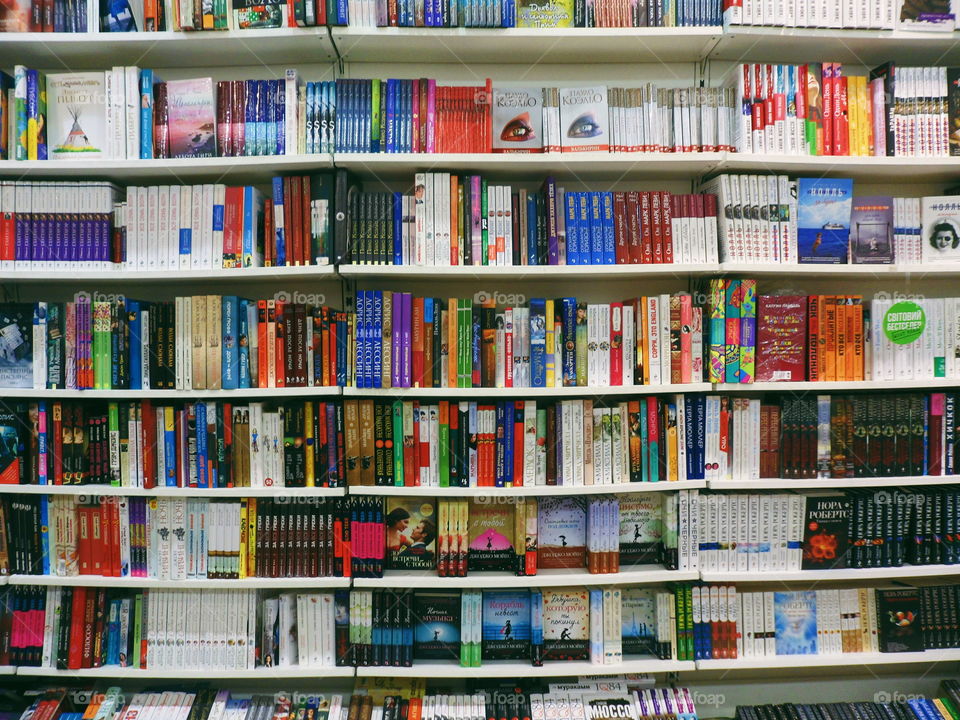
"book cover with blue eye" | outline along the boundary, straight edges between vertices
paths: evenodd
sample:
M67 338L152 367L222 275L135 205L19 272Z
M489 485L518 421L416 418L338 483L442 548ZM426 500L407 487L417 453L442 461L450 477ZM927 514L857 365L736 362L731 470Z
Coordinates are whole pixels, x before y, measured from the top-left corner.
M494 87L492 103L492 148L494 153L543 153L542 88L510 88Z
M559 89L561 144L561 152L609 151L609 131L607 90L605 86L590 87L564 88Z
M798 254L800 264L847 264L848 248L852 207L853 179L807 178L798 178Z
M774 592L774 605L776 634L775 641L777 655L817 655L817 626L816 591Z
M482 660L504 659L513 660L527 660L530 656L531 626L531 600L529 591L484 591L482 595Z
M413 656L415 660L426 659L458 660L460 656L460 640L461 598L459 592L437 592L417 591L414 595L415 622Z

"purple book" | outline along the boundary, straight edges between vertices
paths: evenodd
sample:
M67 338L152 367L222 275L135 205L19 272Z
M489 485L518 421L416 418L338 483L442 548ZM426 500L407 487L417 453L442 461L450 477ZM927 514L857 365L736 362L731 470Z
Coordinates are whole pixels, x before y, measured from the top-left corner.
M482 253L481 219L481 205L480 201L481 183L481 177L476 175L471 177L471 245L473 261L474 265L485 265Z
M333 403L326 403L327 451L327 466L330 471L329 476L329 487L337 487L339 484L339 474L337 464L337 444L336 421L336 411Z
M412 354L411 336L412 314L412 293L402 293L402 302L403 306L401 316L401 345L400 350L402 357L402 366L401 373L402 387L412 387Z
M552 176L548 176L544 182L543 190L546 201L546 219L547 239L548 261L549 265L559 265L559 249L557 223L556 182Z
M403 387L402 382L402 361L399 350L401 343L402 293L394 293L391 311L391 326L392 330L391 347L391 361L392 387Z

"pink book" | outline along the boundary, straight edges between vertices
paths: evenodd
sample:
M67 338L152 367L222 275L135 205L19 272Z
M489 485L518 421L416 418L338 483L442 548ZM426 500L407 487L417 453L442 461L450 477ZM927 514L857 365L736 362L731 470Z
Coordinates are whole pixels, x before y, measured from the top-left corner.
M76 302L67 302L66 307L65 342L64 354L65 362L65 389L77 389L76 374Z
M509 307L505 309L504 320L505 334L504 338L505 352L505 363L504 386L508 388L513 387L513 364L514 360L513 351L513 309Z
M168 128L170 147L170 158L198 157L212 157L216 155L216 111L212 78L193 79L169 81L166 83Z
M688 295L680 295L681 355L681 383L690 383L692 374L692 333L693 317L692 296Z
M610 386L617 386L622 385L623 372L622 368L623 358L623 352L622 341L623 337L622 316L623 304L619 302L613 302L610 308L610 364Z
M426 153L432 153L436 152L436 81L428 78L427 82L426 135Z
M870 88L872 99L872 112L874 147L874 156L886 156L887 152L886 143L885 110L885 103L884 82L882 78L877 78L870 82Z

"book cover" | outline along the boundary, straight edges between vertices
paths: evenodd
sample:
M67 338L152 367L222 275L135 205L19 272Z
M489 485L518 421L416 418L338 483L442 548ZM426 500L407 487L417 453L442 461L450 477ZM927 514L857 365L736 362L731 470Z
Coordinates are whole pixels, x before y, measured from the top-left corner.
M920 614L921 590L917 588L907 588L903 589L876 589L877 625L879 648L880 652L912 652L924 650L924 646Z
M0 484L20 484L20 455L23 449L20 434L23 430L23 417L5 405L0 407Z
M84 72L80 73L56 73L47 75L48 141L51 147L51 159L88 159L105 157L107 144L106 129L106 92L104 72Z
M947 68L948 127L949 155L954 156L960 156L960 68Z
M807 264L845 264L847 260L853 185L852 179L809 178L798 178L798 248L799 262Z
M574 18L574 0L519 0L517 8L517 27L526 28L567 28L573 26Z
M33 388L33 305L29 303L0 303L0 388Z
M924 263L960 262L960 199L956 196L933 196L921 198L922 252L922 259Z
M387 556L385 565L389 569L432 569L435 565L437 527L435 505L432 499L400 498L389 497L386 503L386 513L384 517Z
M460 660L460 635L461 597L459 592L438 592L416 591L414 595L414 636L413 659Z
M494 87L492 105L492 147L494 153L538 153L543 151L542 128L542 88L510 88Z
M893 238L893 199L888 196L868 196L853 198L850 223L850 244L851 262L857 264L890 264L894 262Z
M471 499L469 506L468 537L468 572L481 571L504 571L513 572L516 568L514 507L510 505L492 504Z
M585 567L586 551L586 506L584 498L572 497L542 497L538 504L538 567L545 569L570 568L581 568Z
M849 546L848 529L847 525L850 511L850 501L842 496L822 497L808 496L806 501L801 570L843 568L847 567L847 551Z
M213 80L209 77L183 80L167 81L167 109L170 149L170 157L177 158L202 157L212 157L216 155L216 109Z
M544 588L543 593L543 634L544 646L543 659L548 660L586 660L589 656L589 630L590 624L588 591L584 589L566 588Z
M805 381L807 353L807 297L797 295L769 296L763 295L758 298L756 382L787 381Z
M902 0L899 6L898 21L898 28L905 30L918 31L950 32L954 30L958 6L957 0Z
M817 632L816 591L811 591L774 592L775 634L776 655L809 655L817 653Z
M657 591L651 588L624 587L621 597L621 631L624 654L657 655L657 632L656 628L657 610L656 599Z
M252 29L285 27L287 23L287 4L278 0L232 0L232 5L234 16L235 24L238 29Z
M625 697L624 693L612 692L586 692L581 694L581 700L583 705L585 720L638 720L637 707L629 697Z
M482 660L506 659L511 660L529 659L531 634L530 595L525 589L516 591L483 591L482 596Z
M663 530L662 496L658 493L618 494L620 515L619 538L620 565L631 565L655 563L660 562L661 558L660 552ZM638 414L636 422L640 422Z
M607 86L564 88L559 89L561 137L561 152L607 151L609 147Z

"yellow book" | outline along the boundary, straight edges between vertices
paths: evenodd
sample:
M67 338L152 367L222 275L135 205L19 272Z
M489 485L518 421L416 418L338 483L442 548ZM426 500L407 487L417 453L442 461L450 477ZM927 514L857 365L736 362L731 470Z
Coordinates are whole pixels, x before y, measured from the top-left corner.
M955 720L956 716L950 709L946 706L941 698L931 698L934 704L938 710L945 720Z
M454 388L458 386L458 366L459 356L457 339L459 323L459 319L457 298L449 298L447 302L448 324L448 335L447 339L448 353L448 370L447 387Z
M242 579L248 577L249 570L247 561L248 549L248 502L252 499L246 498L241 498L240 503L240 536L238 566L238 577Z
M304 410L304 431L305 445L304 449L305 457L305 487L315 487L315 481L314 450L315 449L314 432L314 405L312 401L305 401Z
M638 328L636 333L637 353L637 357L641 358L642 370L642 383L646 385L650 384L650 366L648 332L648 309L647 305L648 299L645 295L639 299L638 308Z
M164 429L165 433L169 433L166 437L175 437L175 415L173 406L164 406L163 411L163 415ZM176 486L176 464L170 464L166 469L167 486Z
M554 306L554 301L548 298L545 302L546 335L545 344L546 372L545 387L555 387L556 379L555 339Z
M847 78L847 103L848 125L848 147L850 156L856 156L860 154L860 125L857 76L851 76Z
M258 500L252 497L247 499L246 520L247 524L246 543L246 563L248 574L252 577L256 576L256 557L257 535L256 527L257 525L257 506Z

